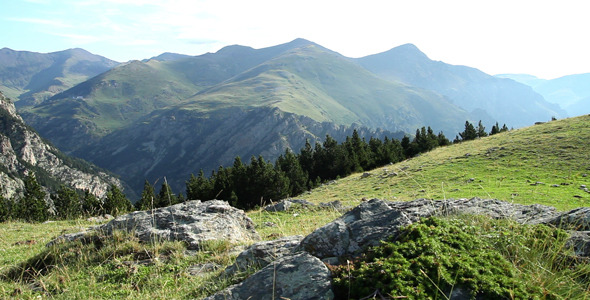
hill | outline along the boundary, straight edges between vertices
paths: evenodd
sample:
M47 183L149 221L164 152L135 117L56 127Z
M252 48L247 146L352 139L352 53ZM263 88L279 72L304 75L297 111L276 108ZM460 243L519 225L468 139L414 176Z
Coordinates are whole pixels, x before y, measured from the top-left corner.
M590 153L586 150L590 145L590 133L587 129L590 124L590 114L579 117L559 120L498 134L488 137L440 148L419 156L391 166L387 166L371 171L369 176L354 175L317 189L301 198L316 202L338 200L356 203L362 198L375 198L406 201L419 198L436 199L465 198L477 197L484 198L492 198L524 204L542 204L554 206L562 210L590 205L590 194L585 187L590 186Z
M475 117L488 122L497 122L509 124L517 128L533 124L537 121L549 120L553 117L565 117L566 113L557 105L548 102L528 86L509 79L495 77L470 67L452 65L430 59L414 45L406 44L381 53L357 59L358 63L378 75L386 79L399 81L414 86L432 90L445 96L456 105L472 113Z
M0 51L0 89L6 92L7 96L13 98L19 107L37 105L54 95L103 72L119 64L101 56L95 55L79 48L49 53L39 53L24 51L16 51L3 47Z
M33 129L26 125L17 113L13 103L0 92L0 175L1 195L9 199L22 191L24 186L23 179L27 174L34 172L39 183L50 191L55 191L62 185L81 190L87 190L99 197L103 197L112 184L122 186L120 180L103 170L83 160L67 156L41 138Z

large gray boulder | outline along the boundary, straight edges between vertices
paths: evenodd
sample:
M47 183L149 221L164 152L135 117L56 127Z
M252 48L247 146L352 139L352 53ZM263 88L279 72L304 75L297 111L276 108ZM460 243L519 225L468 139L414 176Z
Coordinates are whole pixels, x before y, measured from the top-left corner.
M206 300L253 299L258 299L262 300L271 299L304 299L308 300L321 299L333 299L334 297L331 286L331 274L327 267L317 258L305 252L301 252L296 254L280 258L249 277L240 283L232 286L209 297L205 298Z
M470 199L455 199L440 201L421 199L405 202L389 202L377 199L373 199L363 203L334 221L316 230L303 239L298 249L303 250L322 259L331 257L356 256L363 252L367 247L378 245L383 240L396 236L400 229L418 221L422 218L438 215L471 214L487 215L493 218L510 218L522 224L548 224L560 221L566 222L565 218L558 219L564 214L552 207L540 205L521 205L493 199L485 199L474 198ZM585 219L579 216L582 212L571 215L568 219L581 220L581 224L588 224L586 220L590 220L590 216ZM572 220L567 223L572 224Z
M303 250L317 257L322 259L330 257L335 257L359 254L366 248L370 246L376 246L383 238L394 235L402 228L411 224L414 220L410 219L405 213L400 210L391 208L390 203L377 199L373 199L358 206L334 221L316 230L303 239L298 249Z
M167 207L144 211L139 211L120 216L103 225L91 229L107 235L116 230L126 231L135 235L142 241L146 242L158 240L184 241L189 249L198 250L201 243L212 240L224 240L235 243L258 241L260 237L255 230L255 224L242 210L232 207L225 201L213 200L202 202L197 200L193 200ZM59 239L72 240L84 237L83 233L61 236Z
M240 271L245 271L251 268L261 268L284 256L290 255L299 244L304 237L300 235L290 236L270 241L259 242L251 245L247 249L240 253L236 259L235 263L227 267L225 271L226 275L230 275Z

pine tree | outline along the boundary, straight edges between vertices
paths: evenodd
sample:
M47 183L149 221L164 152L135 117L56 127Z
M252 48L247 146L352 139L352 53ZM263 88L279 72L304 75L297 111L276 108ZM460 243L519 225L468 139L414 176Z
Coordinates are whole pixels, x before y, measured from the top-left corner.
M210 179L207 179L204 174L203 170L200 170L198 178L192 174L190 178L186 183L186 190L187 198L193 200L210 200L214 198L213 191L213 185Z
M30 222L42 222L47 220L49 216L48 210L48 206L45 200L46 194L36 179L34 175L30 174L25 177L24 183L25 187L23 196L18 203L17 216L21 219Z
M510 130L508 128L505 123L502 128L501 127L500 132L506 132Z
M166 207L172 205L177 204L177 198L172 191L171 187L165 182L167 181L163 182L155 202L155 207Z
M493 126L491 130L490 135L492 135L496 134L500 132L500 129L497 121Z
M79 196L73 189L66 187L62 185L56 194L52 194L51 198L54 204L56 212L56 217L63 220L68 219L73 219L78 217L82 214L81 204Z
M465 141L469 140L473 140L477 138L477 132L474 126L468 121L466 121L465 124L465 128L463 132L458 134L460 135L462 140Z
M481 120L480 120L477 127L477 136L480 138L488 136L488 135L485 130L485 127L483 125Z
M451 144L450 140L446 138L446 137L442 131L440 132L439 133L437 137L438 145L439 146L447 146Z
M110 214L116 216L129 211L134 207L131 203L117 186L113 184L107 193L106 197L104 201L103 206L104 213Z
M275 168L279 172L283 172L289 180L289 186L288 195L292 196L300 194L307 190L307 184L309 180L306 172L304 172L301 166L297 157L288 147L285 151L285 153L278 158L275 163Z
M12 201L11 201L7 199L2 196L1 189L0 191L0 223L3 222L10 220L12 215Z
M96 216L104 213L104 208L103 210L102 202L93 194L88 190L86 190L82 202L82 213L86 216Z
M144 187L141 196L140 200L139 200L134 204L136 210L148 210L154 208L155 208L155 203L156 199L155 195L154 188L147 179L146 179L144 183Z

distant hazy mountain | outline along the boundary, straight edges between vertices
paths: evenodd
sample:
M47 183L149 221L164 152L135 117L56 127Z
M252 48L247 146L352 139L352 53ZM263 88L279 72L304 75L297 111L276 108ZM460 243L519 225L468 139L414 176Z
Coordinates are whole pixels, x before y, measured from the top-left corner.
M590 73L584 73L565 76L558 78L549 80L539 79L535 80L536 77L529 75L501 74L496 76L506 77L530 85L535 91L544 96L546 100L552 103L558 104L567 112L569 116L577 116L590 113Z
M49 190L56 191L62 185L82 190L88 190L97 196L101 197L105 195L110 185L115 184L121 186L120 180L91 164L80 159L67 156L41 138L32 128L26 125L17 113L13 103L0 92L0 192L2 196L9 198L23 190L23 178L31 172L35 173L38 182Z
M537 121L550 119L552 116L561 117L565 116L565 112L558 106L545 101L542 96L535 92L529 87L513 80L494 77L471 67L451 65L438 61L431 60L415 46L411 44L406 44L382 53L361 58L357 60L365 68L384 78L435 91L447 97L458 106L470 112L484 112L491 117L491 120L517 127L530 125Z
M34 105L40 103L54 95L103 72L117 65L119 63L97 55L92 54L82 49L72 49L50 53L39 53L23 51L16 51L3 47L0 51L0 89L4 90L7 95L16 101L17 106Z

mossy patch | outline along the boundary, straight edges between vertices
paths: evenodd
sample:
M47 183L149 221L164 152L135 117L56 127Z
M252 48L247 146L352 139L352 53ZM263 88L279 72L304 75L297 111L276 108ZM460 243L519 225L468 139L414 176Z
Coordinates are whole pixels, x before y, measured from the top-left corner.
M441 218L431 217L408 227L394 240L385 241L379 246L373 248L358 260L348 265L333 267L335 291L340 299L358 299L374 294L377 290L382 296L415 299L450 299L452 295L460 292L474 299L556 299L563 297L549 288L551 284L541 284L531 276L534 272L533 268L544 268L555 274L560 270L568 269L574 272L575 262L569 258L571 253L565 245L568 235L564 231L542 225L528 226L520 225L508 220L493 220L486 217ZM581 291L588 284L578 281ZM538 253L548 253L544 257ZM538 260L544 265L537 265ZM522 264L525 260L531 263Z

